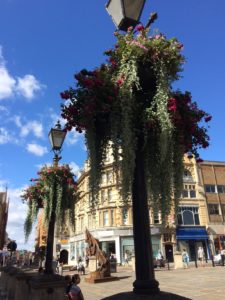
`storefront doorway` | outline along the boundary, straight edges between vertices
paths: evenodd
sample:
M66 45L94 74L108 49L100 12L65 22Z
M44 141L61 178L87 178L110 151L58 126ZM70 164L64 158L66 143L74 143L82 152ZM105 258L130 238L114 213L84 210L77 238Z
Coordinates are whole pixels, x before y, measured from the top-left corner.
M116 253L115 246L115 241L102 241L98 244L100 245L100 249L106 253L106 254L108 258L111 254L111 253L115 254Z
M64 264L68 264L68 251L64 249L60 252L60 262L62 262Z
M165 256L168 261L168 262L172 262L174 261L173 256L173 245L171 244L165 244Z

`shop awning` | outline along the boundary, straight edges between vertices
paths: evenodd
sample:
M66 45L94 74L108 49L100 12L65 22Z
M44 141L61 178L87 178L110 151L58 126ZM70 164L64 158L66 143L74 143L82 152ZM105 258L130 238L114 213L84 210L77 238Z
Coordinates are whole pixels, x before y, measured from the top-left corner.
M180 227L176 229L176 236L177 240L203 240L208 239L208 235L206 230L205 227Z

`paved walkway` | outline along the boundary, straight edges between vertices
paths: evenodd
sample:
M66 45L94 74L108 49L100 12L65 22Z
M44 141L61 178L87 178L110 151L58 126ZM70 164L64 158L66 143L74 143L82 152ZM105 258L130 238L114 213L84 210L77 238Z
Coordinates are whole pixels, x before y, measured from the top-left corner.
M213 268L212 266L202 267L196 268L193 266L188 269L170 270L156 270L156 279L159 281L161 290L181 295L194 300L210 300L225 299L225 267L218 266ZM81 276L81 282L80 286L84 295L85 300L99 300L103 298L120 292L131 291L132 289L132 284L135 278L131 267L118 267L118 272L112 275L118 276L121 280L111 282L96 284L89 284L84 281L85 276Z

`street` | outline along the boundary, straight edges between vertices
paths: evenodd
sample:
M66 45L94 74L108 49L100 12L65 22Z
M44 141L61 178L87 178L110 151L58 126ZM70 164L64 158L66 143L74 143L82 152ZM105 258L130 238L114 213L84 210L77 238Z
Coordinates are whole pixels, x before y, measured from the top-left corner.
M194 300L202 300L225 299L225 268L218 266L214 268L209 264L207 267L200 267L196 269L193 265L189 269L169 270L156 270L156 279L160 282L160 290L181 295ZM89 284L84 281L85 276L81 276L81 282L80 286L82 290L85 300L99 300L103 298L120 292L131 291L132 289L132 283L134 280L134 273L130 267L118 267L118 272L111 275L120 277L118 281L96 284Z

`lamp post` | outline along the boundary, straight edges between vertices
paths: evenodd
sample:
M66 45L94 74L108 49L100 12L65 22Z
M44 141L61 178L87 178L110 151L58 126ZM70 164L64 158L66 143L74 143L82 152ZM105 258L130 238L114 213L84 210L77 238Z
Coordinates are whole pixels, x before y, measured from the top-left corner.
M137 146L135 156L135 166L132 187L133 224L133 231L135 254L135 267L136 279L133 284L133 292L137 294L142 294L146 295L159 293L159 283L155 278L153 262L153 255L151 241L149 214L149 209L147 195L146 178L145 173L144 146L144 137L141 123L139 123L140 132L137 137ZM126 31L128 27L133 26L139 23L139 19L143 9L145 2L144 0L110 0L106 6L107 10L111 16L118 29ZM154 88L155 82L150 82L150 86L145 84L145 74L142 72L140 80L143 93L147 90ZM152 17L148 25L152 22Z
M146 0L109 0L106 6L106 9L111 17L112 17L113 21L118 29L121 30L127 31L127 29L131 26L135 26L139 23L139 19L141 15Z
M48 231L47 242L46 251L45 274L53 274L53 270L52 265L53 257L54 235L56 216L55 212L56 208L56 180L55 178L53 185L53 201L52 205L53 205L49 223L48 226ZM58 155L61 153L61 149L66 135L66 132L63 130L61 128L60 122L58 121L54 129L52 127L49 133L49 138L52 149L53 153L54 151L53 165L57 167L58 165L58 161L62 158Z

